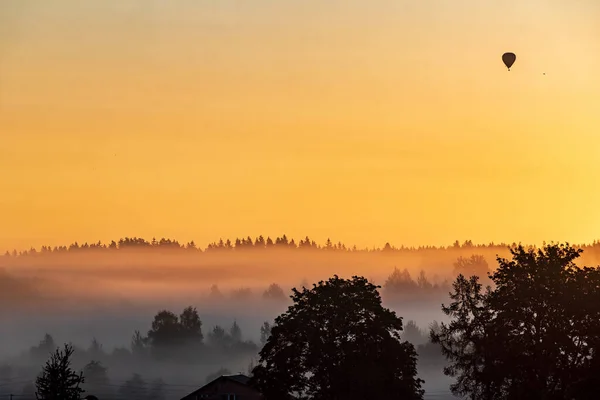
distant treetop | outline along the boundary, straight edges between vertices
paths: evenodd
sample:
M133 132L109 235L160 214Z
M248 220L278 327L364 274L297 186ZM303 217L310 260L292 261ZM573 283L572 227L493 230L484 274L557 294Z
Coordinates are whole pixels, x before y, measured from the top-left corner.
M107 244L100 241L91 244L87 243L80 244L75 242L67 246L42 246L39 250L32 247L28 250L7 252L3 255L7 257L28 256L41 254L64 253L88 251L110 251L146 249L151 250L158 249L162 250L195 252L199 253L221 251L272 250L278 249L332 251L343 252L378 252L387 253L433 251L448 251L462 249L487 249L514 248L521 244L514 243L510 244L503 243L475 244L470 240L465 241L461 244L458 240L449 246L404 246L396 247L387 242L382 248L377 247L371 248L359 248L355 246L348 246L340 242L334 243L329 239L323 244L318 244L307 236L297 242L283 235L274 239L268 237L258 236L253 240L249 235L245 238L237 238L233 241L229 239L210 243L203 249L197 246L194 241L183 244L176 240L164 238L159 239L153 238L149 242L145 239L136 237L125 237ZM584 249L591 248L600 248L600 241L595 241L590 245L580 245L575 247ZM536 246L527 246L532 249Z

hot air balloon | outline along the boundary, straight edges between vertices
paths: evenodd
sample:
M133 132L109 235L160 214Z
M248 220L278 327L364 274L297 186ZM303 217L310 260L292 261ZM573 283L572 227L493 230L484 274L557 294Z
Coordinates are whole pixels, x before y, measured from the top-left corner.
M508 69L509 72L511 67L513 65L516 59L516 55L513 53L509 52L502 54L502 60Z

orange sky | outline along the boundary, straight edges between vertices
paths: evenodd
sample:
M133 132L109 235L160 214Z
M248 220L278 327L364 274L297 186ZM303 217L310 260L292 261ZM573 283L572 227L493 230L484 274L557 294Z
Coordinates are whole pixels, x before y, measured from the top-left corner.
M512 0L501 1L376 0L224 0L200 1L132 0L60 1L4 0L0 7L0 250L132 236L165 236L202 243L225 237L287 234L292 237L310 236L321 242L328 237L357 245L406 244L449 244L454 240L539 242L546 239L586 242L599 238L600 214L600 1ZM515 51L518 59L509 73L499 59L504 51Z

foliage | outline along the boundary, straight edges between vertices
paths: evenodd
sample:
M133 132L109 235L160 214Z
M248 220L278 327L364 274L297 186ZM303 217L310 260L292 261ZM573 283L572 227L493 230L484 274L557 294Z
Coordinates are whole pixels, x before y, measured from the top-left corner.
M411 343L415 346L426 343L428 339L423 331L419 328L414 320L409 320L404 326L403 330L403 334L401 335L402 339L407 341Z
M149 338L142 336L139 330L135 330L131 340L131 353L138 358L143 359L147 357L149 353Z
M427 278L425 274L425 271L421 270L417 279L417 287L418 287L422 290L432 290L434 286Z
M488 274L492 271L490 271L488 263L482 255L473 255L469 258L459 257L453 265L454 269L454 274L457 275L461 274L465 276L465 277L478 276L480 280L488 280Z
M79 400L84 391L80 386L84 381L83 373L76 374L71 367L71 357L73 354L73 347L69 344L65 344L63 350L57 348L46 363L40 375L36 380L36 397L40 400Z
M594 387L598 390L597 378L599 361L598 352L600 341L600 268L578 267L573 261L581 255L581 250L565 244L550 244L538 250L521 246L511 249L512 261L497 257L499 268L490 276L496 288L484 290L475 275L469 279L461 275L455 280L451 304L441 308L453 320L447 325L442 323L439 332L431 332L431 339L439 345L451 364L444 371L458 380L452 387L453 392L476 399L517 399L521 398L558 399L582 398L582 393Z
M224 296L220 290L217 285L212 285L210 289L209 296L210 299L215 300L221 300Z
M231 336L225 331L226 330L217 324L213 329L213 330L209 332L208 336L208 340L210 344L216 347L223 348L228 346L231 344L232 340Z
M278 284L274 283L267 288L263 294L263 298L269 300L278 301L285 300L286 297L283 290Z
M497 350L494 346L494 333L490 327L491 312L486 303L486 299L477 275L467 279L463 275L459 275L453 286L454 291L451 295L452 304L447 307L442 304L442 309L445 314L453 318L449 325L442 323L437 332L431 329L431 342L441 345L442 354L451 361L450 365L444 368L444 373L457 378L457 382L450 387L453 393L460 395L470 395L474 399L489 399L495 389L493 382L486 383L495 376L490 352Z
M37 359L45 359L52 353L56 350L56 345L53 338L50 334L46 333L42 341L40 341L39 345L31 348L30 352L31 356Z
M395 313L382 307L378 287L357 275L348 281L335 276L326 282L321 281L311 289L293 290L293 305L276 319L267 342L260 352L259 364L253 369L252 384L265 395L267 400L285 398L290 395L295 395L302 399L341 398L356 399L394 397L408 399L422 399L421 380L416 377L416 354L413 344L399 340L403 322Z
M93 338L91 343L87 351L89 357L90 357L94 360L98 360L102 359L105 355L102 345L96 338Z
M108 382L107 368L102 365L102 363L94 360L91 360L84 368L84 374L86 381L86 385L106 385L109 381Z
M156 315L152 323L151 328L148 332L148 336L149 342L154 349L165 347L173 347L181 343L182 336L182 329L177 315L171 311L165 310L161 310Z
M85 382L83 386L86 392L91 393L100 393L105 390L109 383L109 379L107 373L107 368L103 366L101 362L93 360L85 365L83 372L85 378Z
M147 339L134 336L134 342L131 347L138 351L142 351L146 344L149 344L153 352L157 357L162 358L167 357L171 351L186 348L190 348L196 351L203 343L202 324L196 309L190 306L185 308L179 317L173 312L166 310L159 311L155 316L148 334Z
M181 332L182 340L187 344L198 344L203 342L202 324L198 312L196 308L191 306L187 306L180 315L179 319L179 323L181 328Z
M406 268L401 271L395 267L392 273L386 280L383 287L385 291L390 292L396 292L396 293L404 291L412 292L416 288L416 284L413 280L409 272Z
M395 267L393 271L388 277L384 283L383 288L383 294L386 300L417 301L432 295L439 297L447 295L449 288L446 282L440 283L432 283L427 277L423 270L420 271L416 280L413 280L410 273L406 268L402 270Z

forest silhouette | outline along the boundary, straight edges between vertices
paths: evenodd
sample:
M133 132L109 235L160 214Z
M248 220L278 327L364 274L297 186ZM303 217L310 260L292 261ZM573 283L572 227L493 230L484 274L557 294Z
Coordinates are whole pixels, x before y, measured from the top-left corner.
M28 250L15 250L4 252L5 257L12 257L42 254L61 253L74 251L156 249L165 250L186 250L199 253L224 250L277 249L291 249L314 250L360 252L412 252L435 251L449 251L459 249L485 249L502 250L515 247L523 243L501 243L475 244L470 240L465 240L462 244L457 240L450 246L435 246L431 245L417 246L402 246L396 247L386 242L383 247L359 248L355 245L350 246L340 242L334 243L329 237L324 244L319 244L307 236L297 241L284 234L273 239L269 236L265 237L261 235L254 239L250 236L239 238L214 241L210 243L204 248L199 247L194 241L182 243L174 239L166 238L157 239L153 238L149 241L143 238L135 237L124 237L116 241L112 240L108 244L101 241L90 243L82 243L74 242L68 245L52 246L41 246L38 250L32 247ZM574 247L584 250L588 253L600 254L600 241L594 241L590 244L573 245ZM528 248L536 248L536 245L523 245Z
M124 238L105 244L100 242L68 245L8 252L0 260L0 267L6 267L0 284L6 288L3 298L12 303L33 304L50 286L36 281L46 279L55 283L63 278L77 279L86 288L77 295L90 296L99 286L109 291L115 280L142 282L169 282L194 285L193 289L197 294L199 285L203 285L206 297L242 301L254 298L274 300L284 298L283 291L309 280L315 281L337 273L343 275L362 274L384 286L384 297L388 300L418 301L429 298L436 302L447 295L451 280L460 272L485 276L488 270L487 258L493 257L499 252L506 252L508 247L502 244L474 245L470 240L447 247L395 247L387 243L381 248L361 249L328 240L322 245L307 237L297 242L283 235L274 239L262 237L215 241L203 249L192 242L182 245L177 240L161 239ZM78 289L70 284L63 285L66 292L73 293ZM170 295L185 292L174 285ZM271 279L271 289L265 292L266 279ZM155 288L151 295L159 296ZM96 279L88 283L84 278ZM31 271L27 277L23 277L26 271ZM228 278L233 283L226 285Z
M469 276L475 271L468 268L482 268L478 275L484 277L488 269L494 270L494 263L489 263L497 256L510 256L510 250L520 244L475 244L469 240L462 242L456 241L448 246L394 246L388 243L378 248L359 248L330 240L320 244L307 237L297 241L284 235L275 238L259 236L215 241L203 248L191 242L185 244L166 238L148 240L128 237L106 243L101 242L42 247L37 249L7 251L0 259L0 294L6 307L17 304L30 307L40 303L39 297L53 298L42 303L53 307L66 295L82 298L118 298L123 301L140 300L139 296L156 300L202 294L208 298L229 292L231 299L261 298L263 292L269 284L276 283L286 291L305 282L325 279L335 274L342 276L363 275L387 289L396 284L397 290L385 290L383 298L402 297L404 301L429 298L439 304L440 296L446 297L450 284L460 271ZM578 263L582 265L595 265L600 259L600 242L574 246L584 251ZM533 250L537 246L524 246ZM72 285L74 279L80 284Z

